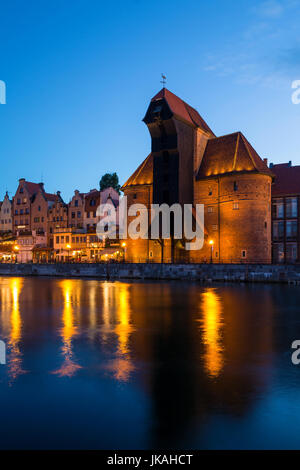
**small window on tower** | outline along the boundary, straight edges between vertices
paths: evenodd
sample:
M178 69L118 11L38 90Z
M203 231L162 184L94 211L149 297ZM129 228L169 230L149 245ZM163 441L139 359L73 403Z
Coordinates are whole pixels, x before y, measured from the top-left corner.
M158 105L154 108L153 112L156 113L160 113L162 109L162 106L160 105Z
M137 199L137 193L134 193L133 195L133 199Z
M209 188L209 196L213 195L212 194L212 188Z
M247 254L246 250L242 250L242 257L244 260L247 256Z
M238 189L238 185L236 181L235 180L233 184L234 190L235 191L239 190Z

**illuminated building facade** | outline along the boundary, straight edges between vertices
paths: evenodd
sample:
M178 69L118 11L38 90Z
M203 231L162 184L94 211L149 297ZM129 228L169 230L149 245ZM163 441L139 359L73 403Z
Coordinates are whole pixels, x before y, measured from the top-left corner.
M275 182L272 188L272 249L273 263L294 263L299 261L300 245L300 229L299 225L300 221L300 166L292 166L292 162L289 163L270 165L272 171L275 175Z
M203 249L195 251L185 251L183 240L175 240L171 237L166 240L151 240L147 239L127 240L126 259L132 262L174 262L179 261L196 262L235 263L271 263L271 188L273 174L267 165L266 160L262 160L243 134L239 132L217 138L197 111L164 87L151 101L143 120L147 126L151 137L151 152L123 186L123 190L128 199L128 206L135 203L142 203L149 209L151 204L193 204L204 204L205 218L205 239Z
M12 203L10 199L9 200L8 192L6 192L6 193L0 208L0 232L4 233L11 232L12 230Z

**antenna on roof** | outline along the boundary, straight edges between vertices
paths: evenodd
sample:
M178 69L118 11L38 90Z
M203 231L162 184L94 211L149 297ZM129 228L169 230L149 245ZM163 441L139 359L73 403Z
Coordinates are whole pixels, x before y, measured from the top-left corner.
M163 73L161 74L162 80L159 82L163 84L163 88L165 88L166 81L166 77Z

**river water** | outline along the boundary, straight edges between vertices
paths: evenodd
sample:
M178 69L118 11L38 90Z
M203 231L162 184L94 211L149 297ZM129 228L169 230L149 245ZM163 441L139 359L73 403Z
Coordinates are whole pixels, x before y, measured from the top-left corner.
M0 282L0 339L6 343L6 365L0 365L0 449L39 449L150 449L157 448L180 449L253 449L300 448L300 367L292 364L292 342L300 337L300 288L280 285L220 285L205 287L196 283L174 282L110 282L95 280L1 277Z

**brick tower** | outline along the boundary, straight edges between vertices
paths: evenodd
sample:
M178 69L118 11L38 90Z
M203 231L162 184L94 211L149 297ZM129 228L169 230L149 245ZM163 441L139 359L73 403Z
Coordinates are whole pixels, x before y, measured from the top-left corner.
M122 189L128 199L128 206L134 203L141 203L148 207L152 204L205 204L205 227L206 237L204 246L200 251L187 252L183 249L184 244L177 240L156 241L147 239L127 240L126 259L133 262L170 262L183 260L194 262L238 262L242 261L255 262L271 262L271 219L270 210L272 174L266 165L243 135L239 132L228 136L216 137L197 111L164 87L151 101L143 120L147 126L151 137L151 152L124 185Z

